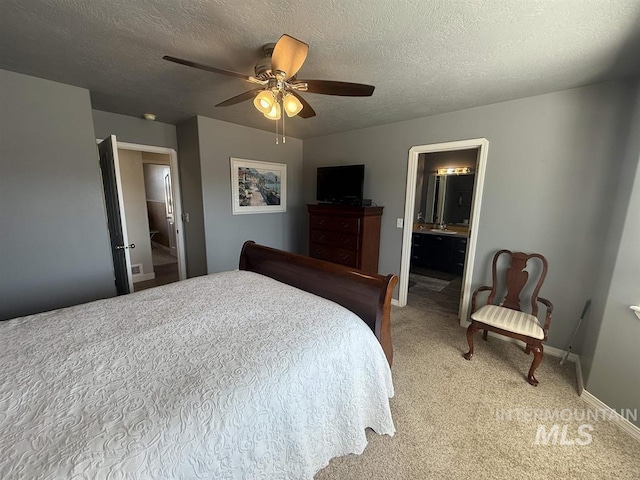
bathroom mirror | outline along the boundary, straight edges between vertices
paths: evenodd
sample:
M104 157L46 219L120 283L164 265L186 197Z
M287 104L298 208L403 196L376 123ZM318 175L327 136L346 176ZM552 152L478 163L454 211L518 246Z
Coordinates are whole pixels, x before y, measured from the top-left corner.
M443 223L449 225L467 225L470 217L472 198L475 178L475 174L445 175L434 175L428 177L421 204L421 211L425 212L423 220L427 223Z

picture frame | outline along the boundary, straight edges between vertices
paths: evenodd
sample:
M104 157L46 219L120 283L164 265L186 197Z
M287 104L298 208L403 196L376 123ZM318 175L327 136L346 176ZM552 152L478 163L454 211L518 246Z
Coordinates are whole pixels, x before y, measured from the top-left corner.
M233 215L286 212L286 195L287 191L286 174L287 168L286 164L243 159L230 157L231 175L232 211Z

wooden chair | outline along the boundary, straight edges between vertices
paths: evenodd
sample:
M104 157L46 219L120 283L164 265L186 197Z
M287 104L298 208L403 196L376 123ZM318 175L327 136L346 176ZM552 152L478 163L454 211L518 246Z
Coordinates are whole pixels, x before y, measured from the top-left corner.
M547 338L553 307L550 301L537 296L547 273L547 262L544 256L537 254L528 254L506 250L500 250L494 256L492 266L492 286L483 286L476 289L472 296L471 321L466 334L469 347L469 351L464 355L464 359L471 360L474 350L473 335L480 330L484 330L483 339L487 341L487 333L490 331L523 341L526 345L525 353L529 355L532 351L534 357L526 379L532 386L537 386L539 382L534 376L535 371L542 361L543 355L543 343ZM493 304L498 290L498 260L503 254L510 258L509 266L505 271L505 283L506 295L499 305ZM522 311L520 297L528 284L533 287L530 296L531 314ZM530 259L538 259L541 263L541 268L535 282L535 275L530 281L529 274L525 269ZM477 293L490 290L486 305L476 310ZM545 326L541 326L537 317L538 311L538 302L546 306Z

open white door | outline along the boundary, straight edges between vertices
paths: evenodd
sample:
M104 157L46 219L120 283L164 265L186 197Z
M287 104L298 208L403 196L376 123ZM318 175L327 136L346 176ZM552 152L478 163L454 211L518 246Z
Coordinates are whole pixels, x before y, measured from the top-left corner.
M118 157L116 136L112 135L101 142L98 146L105 198L105 202L114 268L114 276L118 295L127 294L133 291L133 282L129 249L135 248L135 244L129 244L127 235L126 222L122 192L122 184Z

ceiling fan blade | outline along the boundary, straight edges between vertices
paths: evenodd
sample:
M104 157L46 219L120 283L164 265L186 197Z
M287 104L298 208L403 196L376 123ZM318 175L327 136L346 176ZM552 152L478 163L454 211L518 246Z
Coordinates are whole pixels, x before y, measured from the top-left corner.
M263 90L263 88L256 88L243 93L228 99L216 105L216 107L224 107L234 105L241 102L254 98L259 92Z
M307 56L309 46L305 43L285 34L280 37L273 50L271 61L271 69L273 74L277 76L276 71L284 72L285 76L285 80L294 76L302 66Z
M303 106L302 110L298 113L297 117L298 116L305 119L310 118L317 115L312 107L308 103L304 98L294 91L288 91L292 94L300 101Z
M191 67L208 71L215 73L231 76L243 79L251 82L251 77L243 74L231 71L224 70L187 60L165 55L163 58L165 60L184 65Z
M336 81L320 80L296 80L294 84L306 83L308 87L306 91L310 93L341 96L370 96L373 94L375 87L371 85Z

